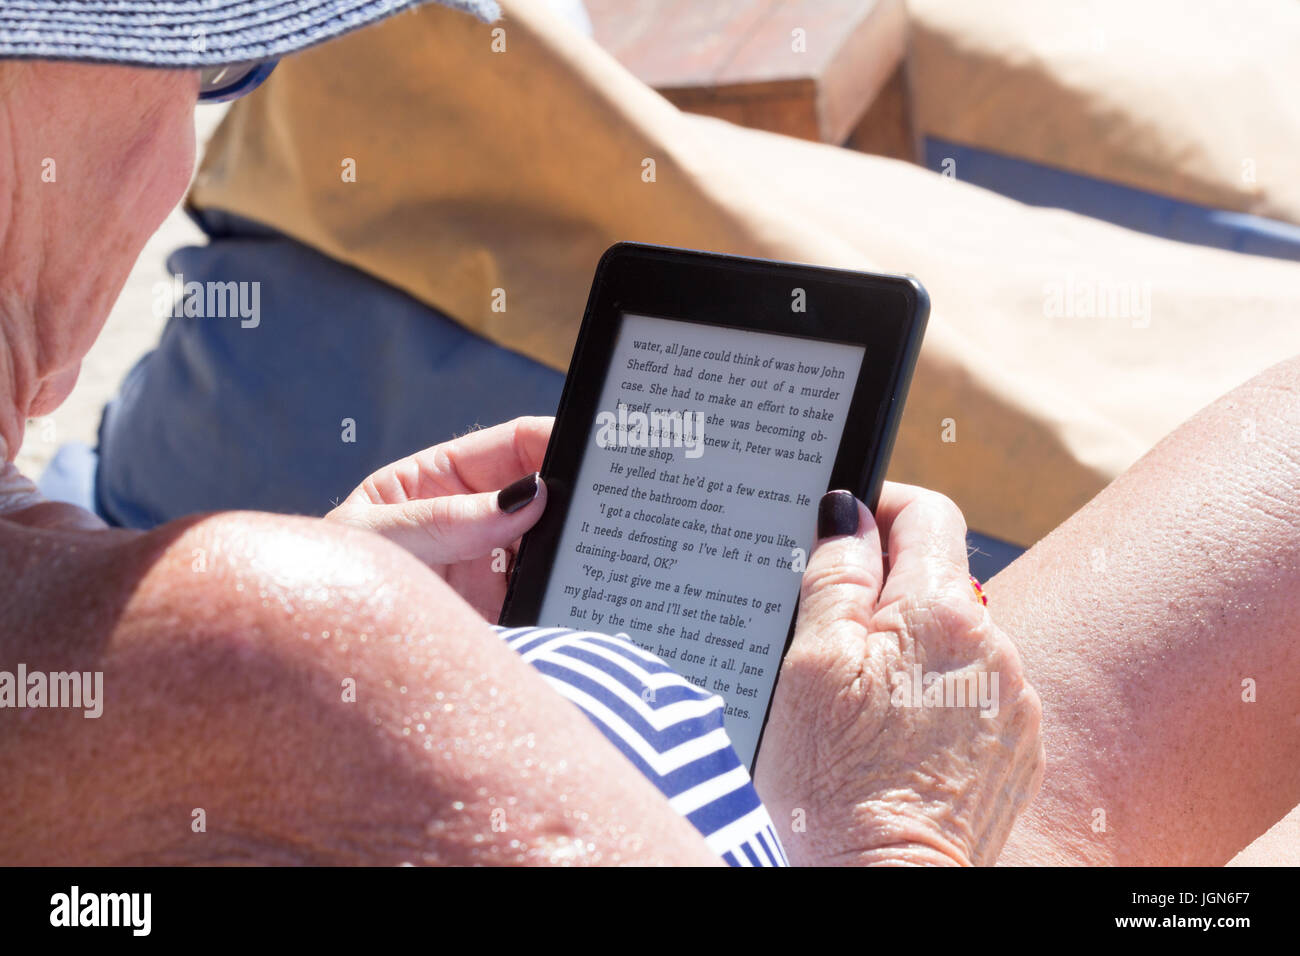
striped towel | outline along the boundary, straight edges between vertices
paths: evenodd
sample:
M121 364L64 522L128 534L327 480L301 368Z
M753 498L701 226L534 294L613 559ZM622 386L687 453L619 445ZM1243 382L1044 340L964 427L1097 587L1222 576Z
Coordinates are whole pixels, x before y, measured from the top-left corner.
M667 797L672 807L696 827L712 850L731 866L787 866L788 862L771 821L725 731L723 698L702 691L622 634L613 636L564 628L525 627L509 629L497 627L498 634L558 692L580 708L605 735Z

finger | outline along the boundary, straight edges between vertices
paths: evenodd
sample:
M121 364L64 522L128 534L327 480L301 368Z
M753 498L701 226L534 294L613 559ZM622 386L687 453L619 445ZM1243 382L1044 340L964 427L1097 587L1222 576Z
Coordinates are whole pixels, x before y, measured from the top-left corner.
M919 486L887 481L882 484L881 494L874 510L874 516L878 526L882 543L885 547L885 554L888 559L888 541L893 522L906 506L920 497L930 493L928 489Z
M509 553L517 540L536 522L545 508L546 488L538 475L534 473L496 492L450 495L387 505L372 505L358 509L349 516L350 523L360 524L392 540L431 566L450 564L485 557L501 548L503 560L509 560Z
M509 422L478 430L421 451L381 469L369 477L354 495L374 503L397 503L438 496L483 493L504 487L520 477L540 470L553 424L553 417L519 417Z
M971 592L964 516L954 503L944 495L919 487L894 483L885 483L877 511L889 560L889 569L881 596L881 604L887 604L904 599L939 595L957 589L962 593Z
M418 497L429 497L435 494L462 494L487 492L502 488L520 477L540 470L553 422L550 417L525 417L473 432L416 455L425 485L432 483L435 488L422 488Z
M876 523L868 509L848 491L831 491L823 497L818 509L818 540L808 561L802 582L798 623L794 642L803 650L841 640L845 623L861 637L865 635L884 580L880 540Z

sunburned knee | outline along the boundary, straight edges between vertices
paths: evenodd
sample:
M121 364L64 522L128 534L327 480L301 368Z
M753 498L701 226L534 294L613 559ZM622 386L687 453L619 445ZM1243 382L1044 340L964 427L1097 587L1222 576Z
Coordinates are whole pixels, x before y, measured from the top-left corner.
M1255 489L1265 493L1275 485L1289 490L1300 475L1300 356L1273 366L1230 392L1196 418L1189 429L1190 440L1199 444L1201 456L1211 460L1222 470L1223 488L1246 491ZM1263 501L1266 514L1277 510L1275 502ZM1284 510L1289 512L1291 495L1283 494ZM1286 521L1290 523L1294 516L1288 514Z
M1300 355L1296 355L1277 363L1258 375L1254 381L1273 387L1293 392L1300 393Z
M1300 386L1300 355L1270 367L1230 392L1210 409L1228 413L1240 427L1238 440L1250 443L1261 437L1287 440L1292 444L1300 444Z

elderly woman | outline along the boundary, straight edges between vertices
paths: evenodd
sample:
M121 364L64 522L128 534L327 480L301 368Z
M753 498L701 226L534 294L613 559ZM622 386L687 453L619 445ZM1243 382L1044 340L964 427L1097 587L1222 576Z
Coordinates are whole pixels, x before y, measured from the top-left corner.
M491 629L506 583L492 568L493 549L510 547L546 507L546 489L536 476L549 433L549 420L519 419L422 452L376 473L324 521L234 512L189 518L143 533L108 529L84 510L43 500L13 466L27 419L61 403L144 241L185 191L194 155L192 111L200 96L238 94L270 70L266 61L407 4L321 0L290 21L262 17L275 3L245 3L243 18L228 19L205 3L114 3L101 13L27 0L0 11L0 169L0 333L5 361L0 362L0 578L0 673L103 672L98 715L0 685L0 858L8 863L425 862L625 862L703 864L753 851L692 816L690 800L665 800L665 782L622 756L618 738L570 704ZM845 492L829 494L805 580L799 630L786 664L762 757L763 787L791 860L804 863L992 863L1042 774L1038 703L1011 645L968 585L961 514L946 500L918 489L890 485L875 516ZM1000 673L999 713L890 707L888 675L916 664L931 670L973 668ZM765 812L741 800L729 819L780 863L781 844L763 838ZM732 755L711 780L745 776Z

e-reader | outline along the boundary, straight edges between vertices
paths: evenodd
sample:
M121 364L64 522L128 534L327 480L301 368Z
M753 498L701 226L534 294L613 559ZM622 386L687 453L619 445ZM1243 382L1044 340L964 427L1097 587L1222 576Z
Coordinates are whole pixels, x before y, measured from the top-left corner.
M542 469L549 499L544 514L521 542L500 621L505 626L560 626L626 636L703 689L724 698L728 734L743 762L752 769L783 655L793 634L802 567L815 541L818 500L830 489L848 489L874 509L928 317L928 295L915 279L622 242L603 254L596 271Z

